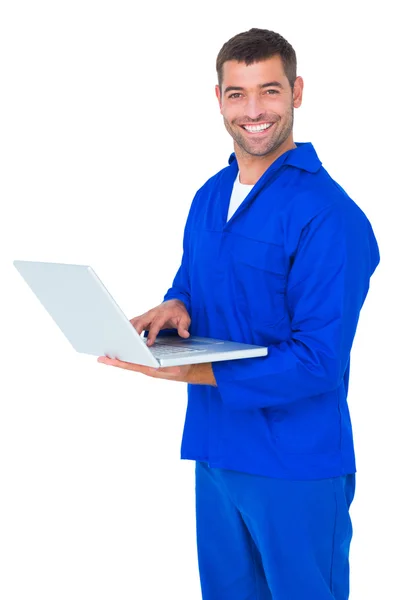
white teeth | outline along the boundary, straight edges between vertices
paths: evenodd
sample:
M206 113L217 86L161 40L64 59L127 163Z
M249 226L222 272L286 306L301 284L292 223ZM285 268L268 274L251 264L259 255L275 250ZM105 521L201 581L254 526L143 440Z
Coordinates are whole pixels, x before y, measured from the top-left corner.
M248 131L252 132L256 132L264 130L268 128L273 124L271 123L267 124L266 124L254 126L244 126L244 128Z

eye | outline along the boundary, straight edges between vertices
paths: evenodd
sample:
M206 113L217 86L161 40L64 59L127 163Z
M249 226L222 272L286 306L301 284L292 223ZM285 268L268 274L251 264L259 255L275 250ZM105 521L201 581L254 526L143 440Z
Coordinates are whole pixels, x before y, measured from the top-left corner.
M268 95L272 95L279 94L279 92L280 91L276 90L269 89L264 92ZM228 96L229 99L235 99L242 95L239 93L233 93Z

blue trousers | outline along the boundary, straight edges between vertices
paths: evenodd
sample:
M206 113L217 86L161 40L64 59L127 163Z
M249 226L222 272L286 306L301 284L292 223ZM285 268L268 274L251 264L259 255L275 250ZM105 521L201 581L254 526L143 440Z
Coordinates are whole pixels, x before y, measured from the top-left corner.
M352 528L349 511L355 490L355 475L309 481L276 479L210 467L204 462L196 462L196 522L199 571L203 600L347 600L349 596L349 549L352 536Z

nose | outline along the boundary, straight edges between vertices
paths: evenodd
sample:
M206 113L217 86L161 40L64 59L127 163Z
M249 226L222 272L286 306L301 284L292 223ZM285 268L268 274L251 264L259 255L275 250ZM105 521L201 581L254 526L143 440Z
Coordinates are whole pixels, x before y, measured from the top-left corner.
M246 114L253 120L257 120L263 114L264 110L261 99L257 96L248 96L245 108Z

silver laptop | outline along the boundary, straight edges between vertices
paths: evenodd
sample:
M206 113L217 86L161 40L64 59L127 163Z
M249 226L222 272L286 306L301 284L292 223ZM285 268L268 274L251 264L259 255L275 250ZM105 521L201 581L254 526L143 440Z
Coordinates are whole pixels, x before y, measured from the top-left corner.
M146 346L146 338L139 335L94 271L91 266L16 260L13 264L50 315L54 320L76 351L97 356L106 356L131 363L155 367L174 366L207 362L266 356L269 348L265 347L209 338L193 337L186 339L175 336L159 335L151 347Z

